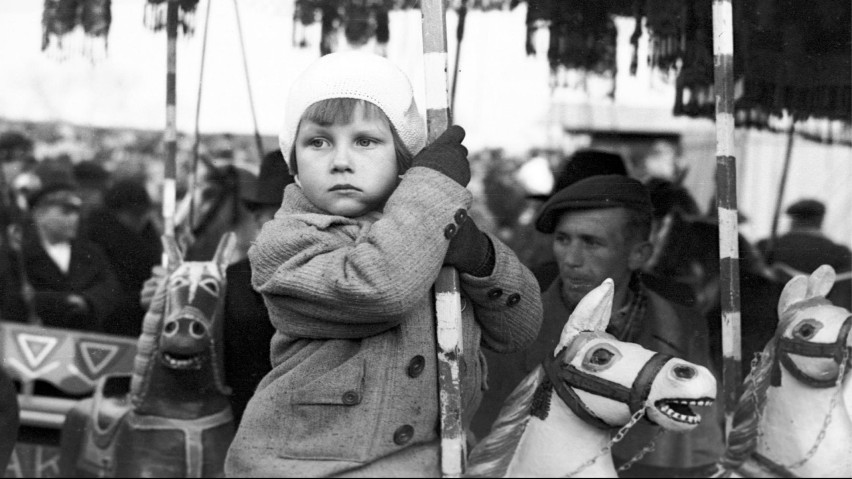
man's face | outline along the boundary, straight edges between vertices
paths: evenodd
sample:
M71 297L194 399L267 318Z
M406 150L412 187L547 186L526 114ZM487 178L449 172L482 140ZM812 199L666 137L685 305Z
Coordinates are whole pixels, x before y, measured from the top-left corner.
M631 253L634 245L625 234L628 220L628 212L623 208L611 208L607 209L567 211L563 213L555 229L553 241L553 251L558 264L560 277L563 281L562 296L568 305L573 307L589 292L608 278L612 278L618 288L626 285L631 275Z
M79 208L73 205L61 204L46 204L44 205L39 205L34 212L34 216L37 226L48 242L53 243L70 241L76 238L80 215Z

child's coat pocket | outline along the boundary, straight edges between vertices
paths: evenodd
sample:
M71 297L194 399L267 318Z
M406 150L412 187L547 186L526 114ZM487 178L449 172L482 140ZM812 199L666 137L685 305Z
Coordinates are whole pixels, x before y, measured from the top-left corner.
M364 462L372 444L370 428L375 422L373 417L378 411L372 411L363 404L365 392L365 359L353 358L291 393L291 409L293 417L284 419L285 431L280 452L281 457L305 459L316 459Z

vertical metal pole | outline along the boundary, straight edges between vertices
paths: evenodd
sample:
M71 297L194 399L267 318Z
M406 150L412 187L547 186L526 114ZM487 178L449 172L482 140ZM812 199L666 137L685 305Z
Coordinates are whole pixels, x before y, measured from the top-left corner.
M458 23L456 33L457 44L456 49L455 66L452 79L452 84L450 96L450 111L454 110L457 88L457 82L460 71L460 56L464 33L467 11L467 0L461 0L461 4L458 10Z
M713 0L714 73L716 100L716 120L717 202L719 223L720 277L720 286L722 321L723 385L725 412L725 433L726 439L732 428L741 380L741 329L737 208L736 187L736 160L734 154L734 136L733 19L731 0Z
M259 131L256 116L248 67L243 33L237 0L233 0L235 15L240 43L242 58L244 73L248 94L250 108L253 122L255 143L258 151L258 160L261 161L264 155L264 149L261 137Z
M465 449L465 434L462 423L459 359L462 353L461 322L461 306L458 274L454 268L443 267L435 283L437 326L439 396L441 416L441 468L443 477L459 477L464 473ZM423 20L422 25L425 73L428 143L432 142L446 130L450 123L447 66L447 45L445 7L443 0L423 0L421 6Z
M795 133L794 126L796 122L793 121L788 132L785 155L782 174L780 181L779 189L774 212L769 243L766 249L766 260L768 264L774 263L774 251L778 236L778 227L779 219L785 193L788 175L790 167L793 144Z
M194 194L198 179L197 173L199 158L200 132L200 115L201 111L203 82L205 66L207 41L210 23L209 22L212 5L212 0L209 0L205 14L204 31L202 42L202 46L198 87L195 120L195 138L193 146L193 151L192 170L189 177L190 182L187 194L190 196L189 209L189 218L188 222L190 231L195 223L195 218L196 208Z
M164 174L162 208L164 223L164 235L175 237L176 184L176 152L177 148L176 105L176 67L177 45L178 11L179 5L177 0L169 0L167 7L167 69L166 92L166 116L165 145L166 152ZM164 255L164 263L168 257Z

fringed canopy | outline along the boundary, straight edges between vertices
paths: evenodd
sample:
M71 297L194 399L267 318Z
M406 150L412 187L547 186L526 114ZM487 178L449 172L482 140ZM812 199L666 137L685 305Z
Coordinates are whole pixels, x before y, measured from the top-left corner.
M845 0L733 0L736 96L735 108L738 126L786 130L791 120L800 134L819 141L852 143L852 31L849 27L852 16L852 2ZM674 74L676 78L675 115L713 118L715 113L712 0L631 0L612 2L589 0L528 0L528 51L532 53L529 38L536 27L547 24L551 35L548 55L554 72L560 67L583 70L611 76L616 67L614 58L615 36L611 23L612 15L631 16L636 19L635 31L631 39L634 46L632 72L636 70L638 40L646 29L650 46L647 61L652 68Z
M166 26L167 16L167 5L170 0L147 0L144 18L144 22L145 26L155 31L163 30ZM178 12L178 22L182 32L186 35L192 35L195 26L194 17L199 0L177 0L179 7Z
M67 49L63 41L68 34L74 31L79 25L85 36L85 45L79 45L78 49L85 53L91 52L94 43L101 43L105 51L107 43L107 37L111 22L110 0L45 0L42 22L42 51L54 48L61 52Z

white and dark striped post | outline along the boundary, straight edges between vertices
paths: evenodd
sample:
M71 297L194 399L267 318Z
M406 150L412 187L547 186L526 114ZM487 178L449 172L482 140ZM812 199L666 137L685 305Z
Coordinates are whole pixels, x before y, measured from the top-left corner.
M176 163L177 141L176 110L176 68L177 46L178 12L179 4L177 0L168 0L167 9L167 68L166 91L166 127L164 136L165 150L165 160L162 203L162 211L164 223L164 234L173 237L175 236L176 186ZM164 253L163 261L165 265L168 261L167 257Z
M741 325L739 269L737 199L736 194L736 160L734 154L734 118L733 17L731 0L713 0L714 76L716 103L716 161L717 201L719 224L720 276L720 286L722 321L723 387L725 414L725 432L726 438L732 429L734 412L736 408L741 379Z
M461 304L458 273L451 267L443 267L436 281L435 291L437 322L437 344L439 391L441 419L441 468L443 477L459 477L463 474L466 453L465 434L462 423L459 359L462 353ZM447 65L447 45L445 5L443 0L423 0L421 4L426 96L428 143L431 143L447 129L450 123Z

